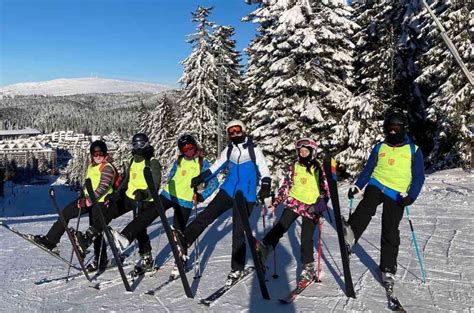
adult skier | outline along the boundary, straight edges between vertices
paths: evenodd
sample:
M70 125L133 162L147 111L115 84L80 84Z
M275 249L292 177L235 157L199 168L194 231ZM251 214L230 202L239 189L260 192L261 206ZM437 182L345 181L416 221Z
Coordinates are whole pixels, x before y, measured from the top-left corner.
M293 222L300 216L302 217L301 240L301 252L302 272L298 284L298 288L303 288L316 279L316 271L314 261L313 244L313 236L317 223L323 223L322 216L323 211L327 209L327 203L329 199L329 193L326 178L320 162L316 160L317 145L314 140L307 138L302 138L296 142L295 146L296 150L297 158L296 162L288 166L288 171L272 205L274 208L281 204L285 206L279 220L265 236L261 242L257 241L256 248L259 255L262 266L265 266L266 261L269 254L276 246L282 236L286 233Z
M100 208L105 212L108 211L109 206L115 206L114 201L107 201L113 190L113 186L115 175L117 175L108 155L106 143L100 140L96 140L90 146L90 163L87 168L86 178L91 179L95 195L98 200ZM61 212L67 224L71 219L87 213L89 214L91 228L100 229L100 222L98 214L93 210L91 201L85 188L82 194L82 196L68 204ZM34 235L34 241L50 250L55 249L65 231L65 230L59 218L52 226L46 235ZM108 262L104 241L101 232L97 231L93 241L94 245L94 261L88 267L88 271L93 271L98 268L104 269ZM112 207L112 211L117 210Z
M132 156L127 172L121 186L126 189L117 192L122 198L116 202L120 203L117 210L103 213L108 216L107 223L112 219L122 215L133 210L136 214L135 220L139 218L155 211L154 204L143 175L143 171L146 166L150 167L156 184L156 189L159 189L159 183L161 180L161 166L158 159L154 158L154 148L150 144L148 136L143 133L137 133L132 138L131 144L132 148L131 152ZM140 255L140 259L136 264L134 269L136 273L141 273L152 270L154 261L151 251L151 246L146 226L135 235L138 242L138 250ZM75 235L79 246L84 251L90 246L98 232L95 226L90 226L84 233L78 231Z
M237 191L242 191L250 215L257 198L257 185L260 181L260 190L258 196L261 201L270 196L271 180L269 170L262 152L259 147L254 145L251 137L247 136L245 125L239 119L227 123L226 131L231 143L221 152L219 159L207 170L191 180L191 187L193 188L213 178L225 168L227 169L226 177L217 194L209 204L183 232L175 230L175 239L180 250L184 257L187 253L187 249L205 229L223 213L233 207L234 197ZM246 258L246 250L244 230L238 211L233 209L233 221L231 271L228 275L227 284L231 285L234 281L239 279L243 274Z
M217 178L211 179L206 185L202 193L195 192L191 186L191 179L200 173L208 170L209 166L209 162L203 157L203 151L193 136L189 134L185 134L180 136L177 142L179 153L177 160L175 160L170 171L167 183L160 194L160 201L165 211L170 208L174 208L174 219L173 224L176 229L184 230L190 216L193 206L193 198L196 197L196 202L202 202L210 196L211 196L218 186ZM156 209L152 208L151 210L147 210L132 221L119 233L113 230L112 232L117 242L117 247L124 251L137 236L140 233L156 219L159 215ZM178 271L176 267L172 272L172 276L176 276ZM140 174L143 178L143 169Z
M385 140L375 145L363 170L357 180L354 187L349 189L348 198L353 199L354 195L367 185L364 192L363 198L345 225L345 237L347 245L350 249L363 234L371 219L375 215L378 205L383 204L380 261L379 267L384 285L393 285L397 268L397 258L400 244L399 225L404 213L404 207L413 204L420 192L425 178L423 156L421 149L412 143L406 134L408 126L407 118L403 113L395 111L387 114L384 120L383 129L385 136Z

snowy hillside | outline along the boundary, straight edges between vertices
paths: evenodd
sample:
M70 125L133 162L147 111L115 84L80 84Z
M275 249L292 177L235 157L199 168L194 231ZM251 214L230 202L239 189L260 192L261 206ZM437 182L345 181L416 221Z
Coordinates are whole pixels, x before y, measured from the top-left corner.
M222 285L230 268L230 258L232 225L230 211L216 221L200 238L202 279L194 281L192 270L187 276L196 295L194 299L185 298L180 280L167 284L153 296L143 294L163 284L167 279L172 266L166 236L161 235L162 225L157 219L149 229L157 264L165 266L154 276L136 280L132 285L133 293L125 292L116 269L110 269L96 279L104 286L100 291L89 287L90 283L73 270L73 279L66 283L64 278L67 268L44 252L0 226L1 255L0 306L4 312L61 311L122 311L169 312L173 311L202 312L208 310L198 304L200 298L206 297ZM400 227L401 239L397 280L395 291L409 312L474 311L474 255L472 226L474 221L474 174L455 169L428 175L421 196L412 207L412 218L427 271L427 283L421 283L419 267L412 244L408 221L403 219ZM268 301L262 299L255 275L237 286L219 300L210 310L216 312L298 312L387 311L387 303L377 272L379 253L381 209L379 210L350 258L357 299L346 299L341 287L342 268L336 234L333 225L326 221L323 230L322 283L310 286L293 305L280 305L277 299L287 294L295 285L296 274L301 270L295 257L299 260L300 250L299 242L300 222L296 223L283 238L277 249L277 264L278 279L272 279L273 265L269 270L267 283L272 299ZM48 204L47 185L40 187L17 187L6 190L7 198L0 201L0 210L6 217L2 220L21 231L37 234L46 232L56 217ZM262 238L263 230L259 209L255 209L251 220L253 229L257 228L257 237ZM57 186L61 204L65 204L75 196L63 186ZM347 215L346 186L340 186L342 212ZM70 246L65 236L60 244L61 254L69 258ZM118 230L130 220L129 214L110 223ZM33 283L43 279L54 280L38 286ZM80 228L85 228L88 220L84 216Z
M138 92L157 93L171 88L163 85L149 83L118 80L93 77L86 77L88 78L57 79L41 82L31 82L21 83L0 87L0 94L9 95L51 95L58 96L80 94L103 93L131 93Z

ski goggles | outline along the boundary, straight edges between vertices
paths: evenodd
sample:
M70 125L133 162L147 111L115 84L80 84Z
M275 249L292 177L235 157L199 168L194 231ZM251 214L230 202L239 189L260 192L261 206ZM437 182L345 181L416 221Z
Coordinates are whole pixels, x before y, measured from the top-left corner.
M94 152L92 154L93 157L105 157L106 155L105 153L98 151Z
M240 135L243 131L242 132L242 127L238 125L234 126L232 126L227 129L227 133L230 135Z
M132 142L132 145L133 149L142 149L150 145L148 144L150 143L143 141L134 141L136 142Z
M295 145L297 150L305 146L306 147L310 147L314 149L317 149L317 143L313 140L308 138L305 138L298 140Z
M180 151L184 153L192 150L195 149L195 146L192 144L189 143L179 148Z

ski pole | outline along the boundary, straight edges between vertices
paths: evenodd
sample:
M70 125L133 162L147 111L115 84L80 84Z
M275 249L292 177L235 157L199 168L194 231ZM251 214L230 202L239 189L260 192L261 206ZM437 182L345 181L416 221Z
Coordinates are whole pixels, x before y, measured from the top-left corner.
M276 251L276 248L274 248L273 251L273 273L272 278L276 279L280 276L277 273ZM276 207L272 205L272 226L274 227L276 223ZM275 199L275 195L276 194L272 193L272 204L274 203Z
M321 257L321 252L322 228L322 223L318 222L319 234L318 239L318 243L317 254L318 252L317 261L317 282L321 282L320 278L321 268L321 263L320 265Z
M425 283L426 281L426 275L422 260L422 258L417 241L415 231L413 227L413 226L410 215L410 210L408 206L405 206L405 209L409 223L411 231L412 237L412 242L415 248L415 249L420 267L421 272L422 276L422 282Z
M199 261L199 237L197 237L194 244L195 255L194 270L194 279L197 279L201 277ZM194 189L193 203L195 216L195 220L197 218L198 210L198 191L196 186Z
M79 227L81 215L82 208L78 208L78 214L76 226L76 230L75 231L77 232ZM68 268L66 281L67 283L69 278L71 265L69 265ZM73 259L74 253L74 248L71 252L70 258L70 262L69 263L71 264Z
M348 217L350 218L351 214L352 214L353 204L353 198L351 199L349 199L349 213ZM354 185L350 185L349 188L350 189L354 188L357 189L357 190L360 195L361 191L361 190L357 185L353 184Z
M351 215L352 214L353 204L353 199L349 199L349 219Z
M261 214L263 226L263 231L265 235L266 232L266 226L265 219L267 208L264 202L262 202L261 205Z

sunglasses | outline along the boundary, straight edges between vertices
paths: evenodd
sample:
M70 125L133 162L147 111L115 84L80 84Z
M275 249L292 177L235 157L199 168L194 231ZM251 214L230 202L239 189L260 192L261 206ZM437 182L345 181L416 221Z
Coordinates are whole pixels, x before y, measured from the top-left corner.
M101 152L93 152L92 155L94 157L105 157L106 155L105 153Z
M192 150L196 148L195 147L193 144L186 144L185 146L181 147L180 146L180 151L183 152L187 152Z
M147 142L141 141L137 141L132 143L132 147L135 149L142 149L148 146L150 144Z

